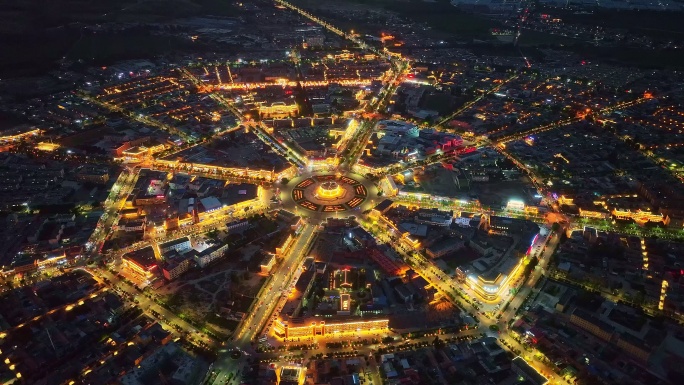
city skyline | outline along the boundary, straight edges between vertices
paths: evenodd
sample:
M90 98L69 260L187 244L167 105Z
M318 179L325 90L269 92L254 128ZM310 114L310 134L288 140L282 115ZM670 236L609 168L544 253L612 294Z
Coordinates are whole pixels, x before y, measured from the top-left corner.
M25 37L0 43L10 55L0 61L0 218L5 224L0 232L0 379L7 384L383 385L388 384L678 384L683 380L684 337L684 96L678 3L478 2L456 1L415 2L302 0L109 2L94 5L65 0L42 7L29 0L0 11L9 24L0 34Z

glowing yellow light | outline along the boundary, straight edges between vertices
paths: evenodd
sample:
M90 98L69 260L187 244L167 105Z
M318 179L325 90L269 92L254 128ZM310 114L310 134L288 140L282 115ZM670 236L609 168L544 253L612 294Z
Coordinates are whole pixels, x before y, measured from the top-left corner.
M47 151L50 152L54 151L60 147L59 144L47 142L42 142L37 144L36 149L43 151Z
M322 183L317 189L316 192L316 196L320 199L327 199L331 200L333 199L337 199L343 196L345 192L340 185L336 182L332 181Z

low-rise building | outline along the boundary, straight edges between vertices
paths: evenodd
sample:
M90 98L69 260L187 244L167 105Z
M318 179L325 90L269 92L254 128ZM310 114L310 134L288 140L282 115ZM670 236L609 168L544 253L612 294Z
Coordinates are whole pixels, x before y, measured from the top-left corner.
M173 257L166 257L166 259L162 266L162 272L165 278L170 281L174 280L183 274L188 271L194 262L191 258L176 253Z
M622 333L616 341L616 345L621 349L625 351L634 356L643 362L648 362L652 353L652 349L642 340L632 335L627 333Z
M415 218L416 222L424 224L440 226L448 226L452 223L453 217L453 211L442 211L434 208L432 209L419 209Z
M131 219L121 218L117 224L117 229L123 231L128 232L139 231L143 231L145 228L145 220L141 219Z
M570 322L602 339L606 341L610 341L615 331L612 326L584 310L580 309L576 309L570 317Z
M533 385L544 385L548 383L548 379L541 375L537 370L532 367L521 357L517 357L512 360L511 365L511 369L526 380Z
M174 250L180 253L181 252L191 249L191 243L189 237L182 237L177 239L166 242L159 244L159 248L161 253L163 254L171 250Z
M154 251L150 245L146 247L126 254L122 258L123 267L128 272L142 279L149 279L153 277L157 270L157 260L156 262Z
M246 218L241 220L237 220L230 222L226 224L226 230L230 233L237 230L246 228L249 224L249 222Z
M438 258L447 254L454 251L458 250L464 246L464 242L457 238L448 238L437 242L426 248L426 253L429 257L433 259Z
M107 168L99 167L85 167L77 172L76 177L76 181L83 182L99 184L105 184L110 180L109 171Z
M275 265L276 259L275 254L271 253L264 253L260 264L260 270L262 274L270 274L270 273L272 269Z
M225 252L228 248L228 244L216 244L218 245L213 245L201 251L194 254L194 258L197 263L202 269L214 261L222 257Z

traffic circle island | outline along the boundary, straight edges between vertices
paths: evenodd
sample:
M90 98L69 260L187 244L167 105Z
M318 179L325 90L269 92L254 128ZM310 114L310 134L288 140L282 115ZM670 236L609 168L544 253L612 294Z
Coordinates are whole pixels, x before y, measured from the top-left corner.
M353 210L359 210L367 201L375 187L363 177L353 174L346 175L340 174L323 173L319 174L301 176L292 181L289 197L295 209L304 215L319 213L324 214L345 212Z

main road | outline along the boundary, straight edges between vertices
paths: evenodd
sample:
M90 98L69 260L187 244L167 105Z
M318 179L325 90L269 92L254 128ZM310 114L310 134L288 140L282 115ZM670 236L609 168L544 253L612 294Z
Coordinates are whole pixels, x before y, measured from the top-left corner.
M526 361L554 383L561 383L565 381L559 376L541 360L530 353L527 347L522 345L508 334L507 321L516 314L511 308L520 306L535 285L554 250L559 238L555 233L547 246L547 250L542 252L540 259L540 268L532 274L530 279L523 283L518 292L511 300L511 304L503 316L499 319L483 315L481 311L470 302L458 299L458 297L469 297L452 278L447 275L419 253L411 251L413 249L401 239L397 242L391 242L390 230L385 228L384 233L379 235L379 239L386 242L419 274L447 299L466 312L473 314L480 321L480 330L484 332L494 325L499 329L498 338L505 343L504 347L510 350L517 349Z
M94 231L89 239L88 243L89 255L92 256L98 255L100 249L107 237L110 233L118 217L118 213L125 203L126 199L133 189L138 178L138 172L132 172L128 168L124 168L115 182L112 187L109 195L103 205L103 214L98 222Z
M502 305L502 309L506 308L501 314L501 319L506 320L510 320L515 316L516 310L520 307L536 285L539 279L542 277L551 257L559 243L560 237L557 233L551 233L548 237L544 247L538 255L538 259L539 261L536 267L532 272L529 278L521 285L520 289L510 301L507 308Z
M103 268L90 270L84 269L90 273L96 278L109 280L108 286L120 294L131 299L142 311L168 326L167 330L177 335L182 331L186 333L189 341L196 345L198 342L206 345L210 347L217 346L216 341L196 328L188 322L164 307L158 304L149 296L139 291L132 285L121 279L116 275Z
M233 341L229 343L228 349L223 350L214 364L213 370L216 374L213 381L214 385L227 384L234 380L239 383L239 373L244 363L244 355L250 355L254 352L251 346L253 340L269 320L281 298L289 293L289 288L301 274L303 268L302 263L316 234L317 225L308 223L303 226L299 235L274 271L271 277L256 296L255 302L247 313L247 317L243 320L235 331Z

